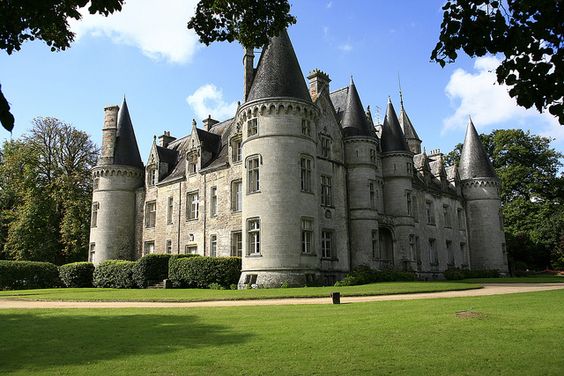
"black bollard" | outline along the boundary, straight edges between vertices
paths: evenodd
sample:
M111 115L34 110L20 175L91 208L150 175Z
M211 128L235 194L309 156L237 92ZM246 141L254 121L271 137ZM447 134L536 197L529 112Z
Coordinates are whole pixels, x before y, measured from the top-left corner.
M340 304L340 292L332 292L330 295L332 299L333 304Z

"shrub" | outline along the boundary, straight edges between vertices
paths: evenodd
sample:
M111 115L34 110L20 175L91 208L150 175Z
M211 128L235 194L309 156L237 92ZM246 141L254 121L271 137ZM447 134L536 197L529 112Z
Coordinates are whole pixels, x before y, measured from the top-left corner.
M60 286L59 273L57 266L51 263L46 262L24 261L14 261L0 260L0 289L4 290L15 289L50 288Z
M359 266L350 273L345 275L345 276L342 280L335 283L335 286L349 286L366 284L378 282L408 281L416 281L416 274L412 272L401 272L392 270L378 271L370 269L368 266Z
M93 283L95 287L122 288L132 288L136 287L133 277L133 273L137 262L132 261L114 260L107 260L98 265L95 269L93 276Z
M237 284L241 271L241 257L201 257L178 258L169 262L169 278L175 287L204 288L208 288L211 284L216 283L225 288L229 288L231 284Z
M466 270L457 268L453 268L447 270L443 272L444 277L448 280L457 280L473 278L496 278L500 276L499 271L497 270Z
M138 260L133 273L133 278L138 288L145 288L152 283L159 282L169 277L168 276L169 259L173 255L168 254L149 254Z
M93 263L89 262L76 262L63 265L59 267L59 276L64 286L69 287L93 287L93 279L94 267Z
M224 287L219 284L214 282L215 283L211 283L208 287L209 289L216 290L225 290L225 287Z

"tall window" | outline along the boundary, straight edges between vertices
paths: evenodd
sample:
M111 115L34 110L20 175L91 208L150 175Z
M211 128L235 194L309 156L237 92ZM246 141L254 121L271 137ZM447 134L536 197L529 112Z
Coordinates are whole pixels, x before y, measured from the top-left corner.
M172 224L173 222L173 201L174 201L173 197L169 197L168 199L167 212L167 224Z
M93 181L93 190L98 190L99 188L99 184L100 178L95 178Z
M376 230L372 230L371 235L371 243L372 253L373 259L381 259L380 255L379 238L378 231Z
M407 212L408 216L412 216L413 214L413 208L412 193L408 191L407 193L406 191L406 196Z
M217 192L217 187L211 187L210 190L210 216L214 218L217 214L217 205L218 201Z
M237 232L232 232L231 237L231 256L241 257L242 255L242 232L240 231L235 231Z
M156 219L156 203L157 202L153 201L152 202L148 202L146 203L145 216L145 225L148 229L149 228L155 227Z
M94 262L95 252L95 243L90 243L89 252L89 260L90 262Z
M418 203L417 196L416 194L412 194L412 209L413 215L415 222L417 222L419 221L418 216Z
M251 157L247 162L248 178L248 192L251 193L260 191L259 160L259 156Z
M370 149L370 161L373 163L377 162L376 161L376 150L374 149Z
M154 241L148 241L144 243L143 254L144 255L151 254L155 252L155 245Z
M199 211L199 199L198 192L192 192L187 194L187 212L186 216L188 220L191 220L198 219Z
M147 180L148 186L152 187L153 186L158 182L158 169L154 166L153 166L149 168L147 173L148 175Z
M457 220L459 229L463 229L464 227L464 216L463 209L461 208L457 208Z
M166 248L165 246L166 252L167 254L171 254L172 252L172 241L170 240L166 240Z
M450 267L454 267L455 263L455 258L454 253L452 247L452 241L448 240L446 240L446 246L448 262L448 266Z
M331 139L327 136L322 135L321 138L321 156L325 158L328 158L330 155L331 143Z
M258 132L258 123L257 118L255 118L247 121L247 136L249 137L257 134Z
M332 178L328 176L322 175L321 178L321 205L324 206L331 206L333 205L332 200Z
M97 227L97 220L99 207L99 203L97 202L93 202L92 207L91 226L92 227Z
M374 209L375 207L376 209L376 189L375 185L376 185L374 181L369 181L369 190L370 208Z
M237 212L242 210L242 181L240 180L236 180L231 183L231 207L233 211Z
M436 248L436 240L432 238L430 238L428 242L429 242L429 250L430 264L436 267L439 263L438 258L438 252Z
M211 235L210 238L210 256L212 257L216 257L217 255L217 235Z
M302 134L307 136L311 136L311 124L310 120L302 119Z
M232 140L232 161L235 162L239 162L241 161L242 153L242 143L240 138L237 138Z
M426 211L427 223L430 224L435 224L435 220L433 204L432 201L428 200L426 202Z
M301 157L300 163L301 167L301 192L312 192L312 159L308 157Z
M463 267L469 266L468 265L468 261L466 251L466 243L462 243L464 242L460 243L460 250Z
M301 222L302 244L302 253L308 254L312 253L313 249L313 220L311 219L302 218Z
M253 219L249 219L247 222L247 254L252 255L260 254L260 220L257 218Z
M322 258L331 258L332 256L332 248L333 236L333 232L331 231L324 230L321 234L321 252Z
M449 205L445 205L447 204L443 205L443 209L444 225L446 227L451 227L451 223L449 209Z

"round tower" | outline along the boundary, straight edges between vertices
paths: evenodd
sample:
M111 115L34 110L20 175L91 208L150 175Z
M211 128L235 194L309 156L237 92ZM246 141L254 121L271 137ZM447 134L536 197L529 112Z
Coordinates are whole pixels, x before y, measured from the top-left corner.
M93 177L93 189L89 260L96 264L109 259L133 259L135 254L136 204L136 190L143 186L144 172L125 98L121 110L116 105L105 108L101 154L97 164L92 171Z
M413 201L412 197L413 161L413 155L406 141L393 106L389 99L383 126L381 138L382 152L382 170L384 181L384 211L387 216L393 217L393 229L382 227L380 232L381 252L386 255L392 255L393 267L397 269L409 270L413 268L414 255L410 254L410 244L414 231L414 221L410 206Z
M278 37L274 37L262 53L247 100L238 110L235 120L242 130L243 186L242 214L243 220L243 240L244 246L242 270L239 286L254 284L264 287L278 287L283 283L302 285L315 279L319 273L319 258L316 245L318 235L318 184L315 171L316 144L315 140L318 109L313 104L288 35L284 30Z
M500 183L480 140L477 132L471 120L469 120L459 165L459 174L461 181L462 193L466 203L466 212L469 243L470 263L471 269L476 270L496 269L503 273L508 273L508 268L500 198L499 191Z

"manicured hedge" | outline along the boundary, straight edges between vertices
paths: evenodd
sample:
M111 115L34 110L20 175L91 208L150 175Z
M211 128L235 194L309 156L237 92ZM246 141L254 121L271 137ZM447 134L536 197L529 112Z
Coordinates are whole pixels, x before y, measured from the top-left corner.
M57 266L51 263L45 262L23 261L14 261L0 260L0 289L4 290L19 289L48 288L60 286L59 273Z
M218 284L228 289L230 285L238 283L241 271L241 257L190 257L188 258L177 258L169 263L169 278L175 287L200 288L207 288L212 284Z
M171 256L170 254L149 254L138 260L133 273L133 278L138 288L145 288L149 285L163 280L168 278L168 272L169 260Z
M456 268L452 268L443 272L444 277L448 280L458 280L472 278L497 278L501 276L498 270L465 270Z
M137 287L133 278L133 274L136 264L134 261L112 260L107 260L96 266L93 276L93 283L95 287L122 288L134 288Z
M361 266L356 268L350 273L345 275L343 279L335 284L335 286L349 286L366 284L378 282L408 281L416 281L416 274L412 272L402 272L391 270L379 271L373 270L366 266Z
M94 267L93 263L89 262L76 262L63 265L59 267L59 276L64 286L69 287L93 287L93 279Z

